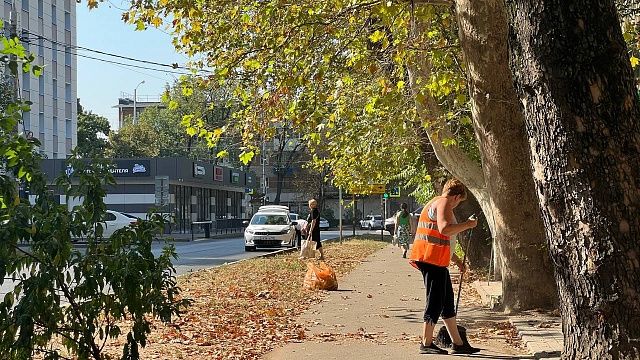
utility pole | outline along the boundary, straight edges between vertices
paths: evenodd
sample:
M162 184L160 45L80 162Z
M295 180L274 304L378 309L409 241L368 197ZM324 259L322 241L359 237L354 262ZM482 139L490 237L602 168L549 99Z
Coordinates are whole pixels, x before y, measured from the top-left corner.
M338 205L339 217L339 236L340 242L341 244L343 240L342 223L342 205L343 201L342 196L342 189L343 188L339 187L339 201Z
M261 160L262 164L262 179L263 199L263 205L266 205L267 190L266 177L266 172L265 168L266 164L265 148L265 141L263 137L262 142Z
M133 97L134 97L133 102L133 123L134 125L137 121L137 88L141 85L145 83L145 80L143 80L134 88L134 92Z
M353 235L355 238L356 234L356 197L354 193L353 196L353 217Z

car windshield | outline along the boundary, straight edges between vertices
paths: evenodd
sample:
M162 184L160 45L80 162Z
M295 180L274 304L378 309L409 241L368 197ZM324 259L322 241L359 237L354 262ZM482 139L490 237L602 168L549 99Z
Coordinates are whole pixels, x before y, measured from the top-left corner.
M296 220L298 219L298 214L296 214L290 213L289 215L290 219L295 221Z
M382 220L382 216L380 215L376 215L375 217L374 215L374 220Z
M133 219L138 219L138 217L132 215L127 213L120 213L123 215L128 218Z
M287 225L289 222L287 215L281 214L283 215L277 214L255 214L251 221L251 225Z
M326 219L321 217L320 220L321 221L327 222L327 220Z

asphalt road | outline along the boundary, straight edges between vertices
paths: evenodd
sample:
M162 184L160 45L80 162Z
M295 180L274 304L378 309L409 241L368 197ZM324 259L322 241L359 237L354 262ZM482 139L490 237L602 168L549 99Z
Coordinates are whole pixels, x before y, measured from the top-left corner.
M179 256L174 263L178 276L189 272L237 261L243 259L255 257L280 250L280 248L264 250L259 250L251 252L245 252L244 247L244 239L241 235L235 238L204 240L198 240L191 242L179 242L175 243L177 252ZM339 237L339 231L333 230L320 232L322 241ZM157 255L161 250L162 244L158 244L154 250ZM345 237L352 234L351 230L342 232ZM369 233L374 233L376 232L362 231L358 230L356 234Z
M174 266L178 275L184 274L202 269L213 267L240 260L259 256L280 250L281 249L260 250L252 252L245 252L244 247L244 239L241 235L234 238L203 240L199 240L188 242L175 242L178 259L174 261ZM10 280L6 280L0 287L0 297L4 297L7 292L14 288L14 283ZM327 240L339 237L339 231L333 230L321 232L321 240ZM154 244L153 251L156 255L160 253L164 245L162 242ZM371 231L357 230L357 234L379 234L381 231ZM352 229L344 230L342 235L347 236L352 234Z

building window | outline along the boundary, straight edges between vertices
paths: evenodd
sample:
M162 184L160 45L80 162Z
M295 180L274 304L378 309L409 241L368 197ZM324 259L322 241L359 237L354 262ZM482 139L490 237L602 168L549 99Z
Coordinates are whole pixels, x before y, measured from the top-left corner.
M22 29L21 32L21 38L20 36L21 43L28 52L29 50L30 43L31 41L29 31L26 29Z
M70 102L72 98L71 84L67 83L65 83L65 100L68 102Z
M29 0L22 0L22 9L23 11L27 11L28 13L29 7Z
M39 111L40 113L44 113L44 105L45 101L44 98L44 94L40 94L39 97Z
M66 137L67 139L71 139L72 137L72 121L69 119L68 118L65 122Z
M57 45L56 43L52 43L52 61L54 61L55 62L57 58Z
M71 119L72 115L72 109L71 102L67 102L69 101L65 102L65 118L67 119Z
M39 38L38 41L38 53L39 57L43 58L44 56L44 40L41 38ZM42 63L39 65L43 65Z
M57 10L55 4L52 4L51 6L52 24L56 25L57 23Z
M40 112L39 115L39 131L40 133L44 133L45 131L44 117L44 113L42 112ZM44 140L44 137L39 138L42 140Z
M52 62L52 77L53 79L57 79L57 71L58 67L57 65L57 61L54 59Z
M70 12L65 12L65 29L67 30L71 30L71 16Z
M53 88L52 92L53 94L53 98L56 99L58 98L58 91L57 80L55 79L53 79Z
M65 0L64 9L66 11L70 12L71 10L71 0Z
M29 28L29 12L24 10L22 12L22 18L21 23L20 25L25 27L28 28Z
M22 82L23 80L22 88L23 90L28 91L30 90L30 74L28 73L23 73L22 76Z
M65 30L65 44L67 45L71 45L71 31L69 30Z
M39 79L39 95L44 95L45 91L45 81L43 73L42 75L40 75L38 79Z
M54 135L57 135L58 131L58 119L55 115L53 118L53 131Z
M53 42L57 42L57 33L58 35L57 28L57 24L56 26L55 23L52 26L52 34L51 38Z
M29 130L30 128L30 112L23 112L22 114L22 118L23 126L25 130Z
M38 16L41 20L43 17L43 0L38 0Z
M65 80L66 82L70 82L72 81L72 77L71 66L67 65L65 67Z
M71 66L71 61L72 57L71 52L71 48L66 46L65 47L65 65Z

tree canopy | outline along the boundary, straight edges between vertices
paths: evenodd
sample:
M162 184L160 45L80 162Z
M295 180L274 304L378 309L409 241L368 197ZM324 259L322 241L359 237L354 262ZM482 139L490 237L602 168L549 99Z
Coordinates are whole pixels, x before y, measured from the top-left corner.
M109 121L105 117L95 114L90 111L85 111L78 101L77 139L78 139L76 150L79 155L83 157L104 157L109 146L107 138L111 131Z
M420 158L416 128L437 124L452 129L456 136L443 135L439 140L450 146L458 146L478 159L470 123L465 79L456 38L456 23L448 6L414 6L409 2L356 1L302 2L286 6L278 2L247 1L230 3L220 2L134 1L131 9L123 18L142 29L146 26L162 26L163 19L173 19L168 25L175 34L174 44L178 50L202 59L193 66L202 67L200 86L211 88L228 87L240 105L231 116L236 127L241 129L245 147L242 159L246 161L259 151L260 138L272 135L281 124L293 124L304 134L318 166L331 165L335 183L344 186L372 181L385 182L407 164ZM408 86L407 63L420 63L423 57L428 58L432 73L427 77L418 79L420 92L436 98L444 112L430 119L418 119L415 112L414 97ZM412 31L415 20L428 24L430 32ZM204 136L196 117L184 124Z

